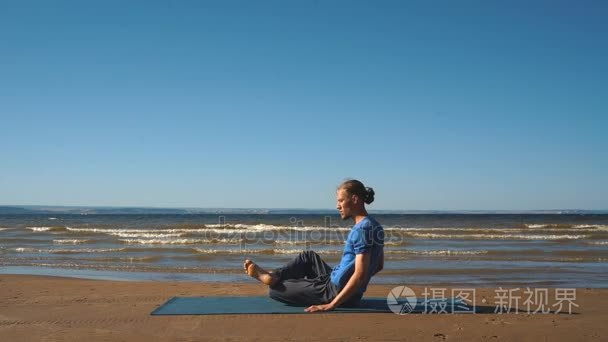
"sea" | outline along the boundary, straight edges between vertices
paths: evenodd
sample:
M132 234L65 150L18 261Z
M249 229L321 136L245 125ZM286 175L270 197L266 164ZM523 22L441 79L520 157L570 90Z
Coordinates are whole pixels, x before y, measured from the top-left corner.
M281 266L304 250L315 250L331 266L338 264L344 247L344 242L353 224L352 220L342 221L338 215L322 213L300 214L76 214L28 214L0 215L0 274L33 274L98 279L125 280L229 282L254 282L243 271L243 260L248 258L269 269ZM506 286L604 288L608 287L608 214L371 214L382 224L385 234L385 267L372 279L371 284L434 285L481 287Z

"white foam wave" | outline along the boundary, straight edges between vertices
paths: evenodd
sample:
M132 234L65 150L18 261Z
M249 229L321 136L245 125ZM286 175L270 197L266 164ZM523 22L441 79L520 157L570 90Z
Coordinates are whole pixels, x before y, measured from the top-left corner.
M194 248L197 252L205 254L297 254L303 250L301 249L222 249ZM392 255L427 255L431 256L470 255L478 255L487 254L488 250L424 250L420 251L404 250L385 250L385 254ZM321 254L334 255L341 254L343 250L315 250L316 253Z
M255 232L278 231L303 231L307 232L314 231L326 231L333 232L346 231L350 231L352 228L344 227L334 227L312 226L279 226L263 224L252 225L242 224L237 224L233 226L225 226L228 228L216 229L203 229L206 231L223 232L227 231L242 232Z
M574 239L582 239L586 237L586 235L537 235L515 234L448 234L426 233L409 233L412 237L435 239L484 239L488 240L497 239L506 239L529 240L551 240Z
M314 240L310 240L279 240L273 241L274 244L281 245L281 244L286 245L308 245L306 244L315 245L342 245L346 242L342 240L323 240L325 239ZM400 246L405 244L405 241L401 240L388 240L384 241L384 246Z
M139 244L150 245L159 244L182 245L198 244L219 243L234 244L238 244L242 241L239 239L190 239L184 238L186 239L118 239L122 242L128 244Z
M198 253L207 254L297 254L303 251L300 249L214 249L194 248ZM342 253L342 251L336 250L316 250L315 252L318 254L325 254L329 255Z
M196 231L199 229L122 229L100 228L80 228L66 227L67 231L80 232L100 233L107 234L134 233L172 233L187 232Z
M159 235L160 234L181 234L178 236L182 236L186 234L209 233L225 234L236 233L244 233L251 232L251 230L241 229L211 229L207 228L185 229L181 228L177 229L120 229L98 228L75 228L67 227L66 229L73 232L96 233L126 237L126 234L130 234L132 237L136 237L136 234L143 234L140 236L144 237L147 233L150 237L153 234Z
M11 249L17 252L24 252L22 253L34 252L38 251L37 249L25 247L18 247L13 249Z
M561 224L524 224L529 229L555 230L567 230L571 229L576 230L584 229L595 230L606 230L608 227L607 225L597 224L581 224L577 225Z
M176 237L180 237L184 235L184 233L129 233L123 232L121 233L111 233L111 236L112 235L125 238L159 238Z
M312 239L308 240L300 239L302 240L277 240L273 241L274 244L295 245L317 244L318 245L341 245L345 243L344 241L340 240L328 240L320 239L316 240Z
M243 224L236 224L233 228L242 229L252 230L267 231L286 230L301 231L346 231L351 230L351 228L345 227L335 227L313 226L279 226L264 224L251 225Z
M417 237L426 237L420 234L427 234L427 238L454 238L458 239L465 238L480 239L484 238L493 239L542 239L546 240L569 239L576 239L584 237L578 234L582 233L608 231L608 225L580 225L568 228L547 224L532 224L525 228L484 228L462 227L390 227L384 228L386 233L401 234ZM134 239L141 238L156 239L186 237L196 239L198 234L230 235L284 231L320 231L335 232L348 231L352 228L338 227L300 226L296 227L261 224L251 225L243 224L227 225L211 224L201 228L174 228L142 229L94 228L79 228L65 227L67 231L73 232L106 234L123 238ZM46 231L59 229L56 227L27 227L34 231ZM454 233L446 234L432 235L436 232ZM527 235L531 230L536 230L534 235ZM545 231L549 235L539 235ZM549 233L562 233L565 235L558 235ZM508 236L503 236L497 233L504 233ZM402 244L400 243L386 243L390 244Z
M589 242L589 244L598 245L608 245L608 241L593 241Z
M215 228L219 228L227 226L226 224L205 224L205 227Z
M544 228L550 226L547 224L525 224L526 227L531 228Z
M577 225L573 227L577 229L583 229L590 228L589 231L608 231L608 225Z
M52 243L59 244L75 244L86 243L92 240L84 239L57 239L52 241L54 242Z
M124 251L126 248L95 248L73 249L39 249L27 247L18 247L16 248L10 249L16 252L27 253L57 253L61 254L74 253L74 254L79 253L98 253L113 252L117 252Z
M422 231L502 231L500 230L510 231L517 230L517 228L488 228L478 227L480 228L474 227L383 227L384 231L388 231L389 232L393 231L397 232Z
M385 254L402 254L425 255L432 255L430 256L437 255L477 255L486 254L489 252L486 250L469 250L471 251L463 250L424 250L418 251L408 250L404 251L396 250L385 250Z
M216 224L208 224L200 228L159 228L139 229L93 228L81 228L65 227L66 230L74 232L85 232L107 234L121 237L154 237L151 235L145 235L137 236L134 234L183 234L211 233L226 234L233 234L253 232L280 231L326 231L330 232L351 231L349 227L296 226L280 226L265 224L256 224L254 225L246 224L224 225ZM557 230L565 232L572 231L608 231L608 225L579 225L568 227L552 224L529 224L524 228L453 227L384 227L385 232L411 232L434 231L459 231L463 232L474 231L485 232L489 233L494 232L503 232L507 233L516 232L527 232L533 229L553 231L551 230ZM34 231L48 231L58 228L48 227L26 227ZM125 234L132 234L128 236Z
M49 231L54 227L27 227L25 228L33 231Z
M395 233L405 232L444 231L467 232L477 232L494 233L498 232L511 233L518 233L528 232L532 230L558 232L574 232L574 233L583 231L585 232L604 231L608 230L608 226L602 225L581 225L570 227L554 227L550 225L531 225L531 227L525 228L500 228L478 227L401 227L392 227L384 228L385 232L397 232Z
M232 227L239 229L245 229L264 230L270 230L283 228L285 227L265 224L247 225L249 224L236 224Z
M44 250L45 252L52 253L68 254L75 253L73 254L82 253L96 253L117 252L123 251L126 249L124 248L85 248L81 249L54 249Z
M137 229L96 228L80 228L66 227L67 231L80 232L100 233L107 234L129 233L156 234L181 233L203 233L207 232L224 233L237 233L273 231L289 230L298 231L347 231L352 228L337 227L303 226L279 226L263 224L252 225L242 224L234 225L207 225L201 228L179 228ZM52 227L42 227L50 229Z
M99 228L75 228L67 227L66 229L71 232L92 233L97 233L122 237L179 237L186 234L209 233L225 234L234 233L245 233L248 231L244 229L210 229L206 228L186 229L181 228L173 229L121 229Z

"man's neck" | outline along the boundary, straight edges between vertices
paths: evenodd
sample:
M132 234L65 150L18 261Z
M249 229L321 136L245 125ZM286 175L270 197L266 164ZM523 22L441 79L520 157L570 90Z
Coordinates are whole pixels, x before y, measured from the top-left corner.
M366 217L368 216L368 214L366 210L363 210L362 212L356 215L355 214L354 221L355 219L355 224L357 224L361 221Z

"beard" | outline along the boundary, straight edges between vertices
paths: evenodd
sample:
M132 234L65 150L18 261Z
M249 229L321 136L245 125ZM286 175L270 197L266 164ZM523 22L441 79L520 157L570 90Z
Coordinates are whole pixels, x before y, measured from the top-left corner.
M345 214L341 214L341 218L343 221L351 219L352 216L350 215Z

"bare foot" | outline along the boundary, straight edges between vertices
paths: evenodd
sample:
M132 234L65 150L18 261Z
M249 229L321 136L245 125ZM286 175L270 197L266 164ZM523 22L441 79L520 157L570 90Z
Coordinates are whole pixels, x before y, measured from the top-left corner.
M278 280L277 276L270 273L259 266L252 261L253 260L246 259L244 263L244 268L247 274L265 284L270 286L275 284Z

